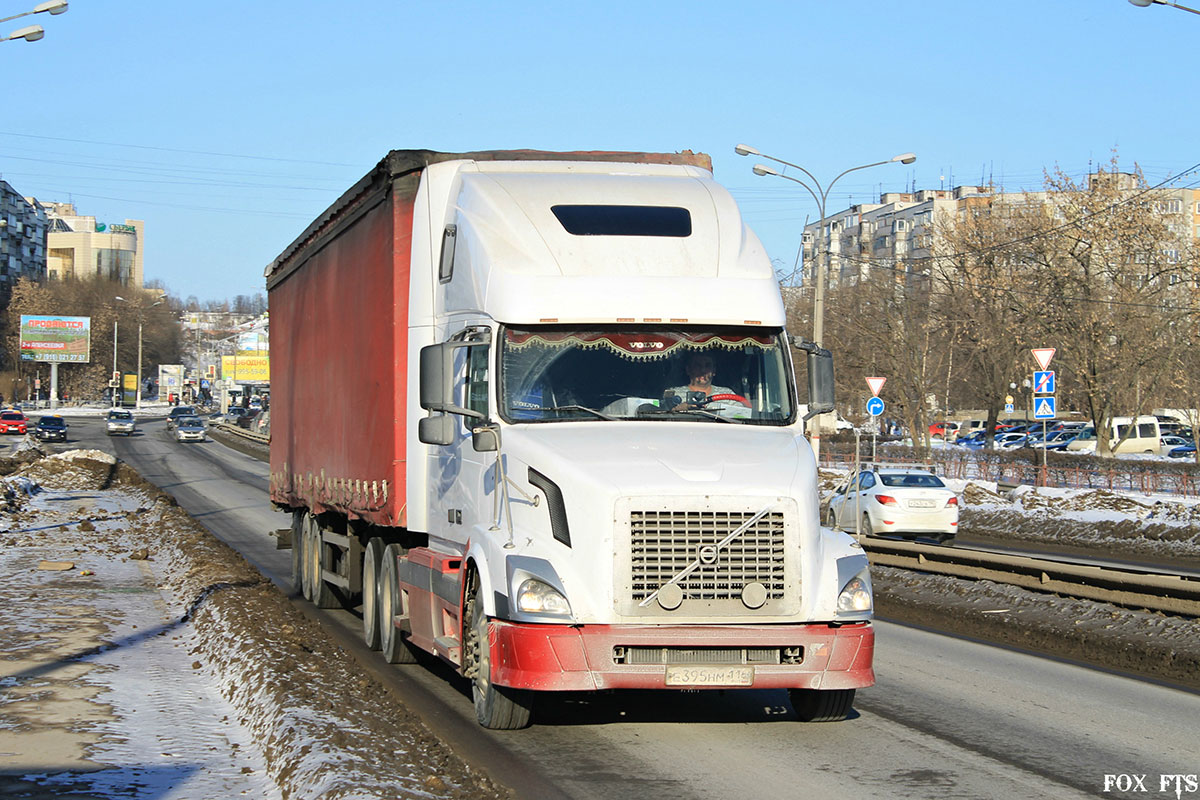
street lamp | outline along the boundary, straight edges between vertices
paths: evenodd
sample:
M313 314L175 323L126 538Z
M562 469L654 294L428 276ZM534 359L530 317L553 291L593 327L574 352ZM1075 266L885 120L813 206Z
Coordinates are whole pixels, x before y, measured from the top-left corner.
M68 10L68 0L48 0L39 4L31 11L24 12L0 19L0 23L6 22L26 16L41 13L48 13L52 15L61 14ZM0 37L0 42L18 39L23 39L29 42L37 41L44 37L44 29L39 25L32 25L17 30L5 37Z
M833 186L843 177L852 172L891 163L912 164L916 159L916 155L910 152L903 153L886 160L855 166L841 172L824 187L814 175L802 166L762 153L754 147L744 144L737 144L734 152L742 156L755 155L801 171L808 177L812 184L762 164L754 164L753 173L759 176L776 176L796 183L804 187L817 203L819 215L818 236L823 239L822 229L826 215L826 203ZM824 312L824 299L826 279L826 260L823 256L824 247L818 246L813 255L815 285L814 297L813 341L819 348L823 342ZM819 461L820 437L820 424L818 423L811 438L814 455Z
M148 306L137 305L138 319L138 348L135 405L135 409L140 409L142 396L143 340L142 336L145 310L164 303L164 299L160 298ZM117 371L116 366L116 322L114 319L114 375ZM114 300L129 303L122 296L114 296Z
M1194 9L1169 0L1129 0L1130 3L1138 7L1145 8L1154 5L1164 5L1169 6L1195 14L1200 15L1200 10Z

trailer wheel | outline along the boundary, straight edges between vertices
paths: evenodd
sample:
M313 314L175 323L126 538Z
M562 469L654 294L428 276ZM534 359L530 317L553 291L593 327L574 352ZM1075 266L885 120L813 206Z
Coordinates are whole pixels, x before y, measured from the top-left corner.
M304 595L304 525L305 513L296 511L293 515L292 530L292 577L293 589L296 593Z
M499 730L512 730L526 727L530 724L532 713L532 696L530 692L497 686L491 682L491 668L489 642L489 622L479 595L478 577L474 576L464 615L469 623L465 631L464 666L464 675L472 681L472 693L477 720L485 728Z
M799 719L806 722L819 722L842 721L849 715L855 695L855 689L828 690L790 689L789 694L792 705Z
M384 548L381 556L376 589L378 604L376 615L379 633L380 647L387 663L412 664L417 662L417 651L403 635L402 631L395 625L395 616L402 612L397 568L398 560L405 552L398 544L392 543Z
M320 526L314 516L308 515L308 520L305 555L310 594L309 598L317 608L333 608L339 605L338 600L331 587L322 577L322 570L325 564L325 557L328 548L323 541Z
M379 608L379 575L384 547L382 540L378 538L370 538L367 543L362 556L362 623L365 644L372 650L379 650L381 646L381 630Z

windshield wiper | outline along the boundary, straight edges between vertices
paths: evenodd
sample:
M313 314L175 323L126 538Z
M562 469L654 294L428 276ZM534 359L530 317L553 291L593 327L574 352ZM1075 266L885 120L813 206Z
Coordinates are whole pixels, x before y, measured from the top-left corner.
M556 412L561 411L580 411L587 412L605 420L616 421L617 418L614 417L592 408L575 404L550 407L539 407L531 410Z

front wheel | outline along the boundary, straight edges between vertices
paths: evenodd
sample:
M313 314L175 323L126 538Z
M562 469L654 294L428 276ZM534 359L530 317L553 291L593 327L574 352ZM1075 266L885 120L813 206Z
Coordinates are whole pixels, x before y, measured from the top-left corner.
M378 584L375 591L378 599L377 619L380 647L386 661L395 664L410 664L417 663L417 651L404 637L402 631L395 625L395 619L398 614L403 613L398 577L398 563L404 552L400 545L393 543L383 548L378 573ZM364 583L364 592L368 591Z
M489 639L489 621L485 613L479 591L478 576L473 580L464 615L469 624L465 631L466 645L464 655L464 675L472 681L472 693L477 720L485 728L499 730L512 730L526 727L530 724L532 713L532 698L529 692L494 685L491 681L491 669Z
M829 690L789 689L789 696L798 718L805 722L822 722L841 721L847 718L852 709L855 693L855 689Z

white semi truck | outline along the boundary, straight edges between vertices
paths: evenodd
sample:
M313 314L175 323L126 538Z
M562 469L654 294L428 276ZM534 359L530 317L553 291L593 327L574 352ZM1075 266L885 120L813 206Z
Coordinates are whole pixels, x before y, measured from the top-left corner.
M817 473L798 409L806 401L811 414L832 408L832 360L827 350L789 341L781 298L769 259L702 154L394 151L314 222L268 268L273 383L271 500L292 512L296 587L319 606L361 606L365 639L391 662L412 662L420 650L441 657L471 681L478 722L493 729L527 726L536 699L548 692L608 689L786 688L800 718L838 720L849 712L856 689L873 684L872 597L867 558L853 538L819 525ZM806 354L808 397L800 396L793 375L793 344Z

